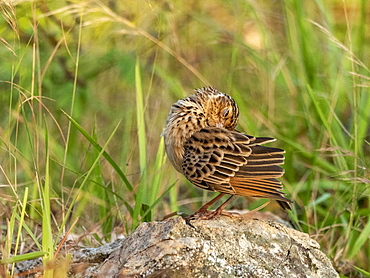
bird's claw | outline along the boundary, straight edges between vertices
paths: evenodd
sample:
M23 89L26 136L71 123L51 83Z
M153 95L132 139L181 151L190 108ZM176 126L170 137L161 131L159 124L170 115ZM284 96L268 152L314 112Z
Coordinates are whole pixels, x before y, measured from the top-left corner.
M228 212L221 210L210 211L206 210L201 210L203 211L198 211L190 216L184 217L184 219L187 225L192 226L190 227L195 228L191 223L191 221L200 220L209 220L214 218L219 215L227 216L228 217L232 218L236 216L240 216L240 214L235 212Z

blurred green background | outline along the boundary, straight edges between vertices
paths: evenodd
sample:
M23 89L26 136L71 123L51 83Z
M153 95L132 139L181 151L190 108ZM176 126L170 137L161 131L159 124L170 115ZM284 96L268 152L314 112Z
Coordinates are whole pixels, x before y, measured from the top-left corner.
M136 0L129 1L6 1L1 3L0 36L0 207L1 229L0 249L3 261L11 256L30 252L46 261L53 258L61 237L69 231L92 247L131 232L143 221L159 220L174 211L192 213L214 195L191 186L166 160L160 135L164 128L168 111L174 102L192 93L193 89L210 85L234 97L240 108L239 130L251 135L276 137L278 141L270 145L286 149L284 190L295 203L295 209L289 215L301 230L308 233L318 242L343 277L368 277L370 250L369 198L370 170L369 122L370 118L369 64L370 2L365 0L349 1L243 1L239 0L165 1ZM238 198L228 208L253 209L267 201ZM284 215L272 202L265 210Z

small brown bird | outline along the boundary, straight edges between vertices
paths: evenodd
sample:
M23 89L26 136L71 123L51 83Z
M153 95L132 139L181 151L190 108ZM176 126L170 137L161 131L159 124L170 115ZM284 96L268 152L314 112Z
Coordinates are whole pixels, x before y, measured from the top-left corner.
M279 165L283 164L285 151L278 148L266 147L261 145L276 140L268 137L255 137L241 133L235 129L238 120L239 110L234 100L229 96L211 87L207 87L195 90L195 94L191 96L178 101L172 105L163 134L165 143L165 148L169 159L177 171L181 173L193 184L203 189L220 192L218 196L206 204L190 218L208 219L220 214L230 199L235 195L274 199L285 209L291 209L290 200L284 197L284 193L280 191L282 187L281 182L277 179L283 175L284 171ZM232 196L214 212L207 211L208 207L226 194L230 194Z

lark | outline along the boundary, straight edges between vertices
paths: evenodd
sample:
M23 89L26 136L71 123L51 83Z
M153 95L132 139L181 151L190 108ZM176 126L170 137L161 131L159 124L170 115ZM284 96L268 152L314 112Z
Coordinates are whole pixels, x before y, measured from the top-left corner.
M244 134L235 129L238 121L239 111L235 101L229 96L211 87L206 87L195 90L195 94L180 100L173 104L169 113L165 129L163 133L166 153L170 161L176 170L184 175L192 184L206 190L219 192L220 194L203 206L188 219L209 219L222 213L224 208L234 195L271 199L276 200L283 209L291 209L291 200L287 199L282 191L282 183L278 178L282 176L285 171L279 165L283 164L285 151L279 148L267 147L261 145L274 141L274 138L264 137L256 137ZM226 194L232 195L215 211L208 211L208 208Z

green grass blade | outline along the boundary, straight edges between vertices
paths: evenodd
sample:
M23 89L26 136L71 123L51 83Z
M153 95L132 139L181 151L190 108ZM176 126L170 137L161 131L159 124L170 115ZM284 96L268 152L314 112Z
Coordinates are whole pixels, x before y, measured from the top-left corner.
M114 229L113 224L114 220L111 213L112 209L114 206L114 199L110 196L114 196L109 192L113 192L108 188L109 184L104 187L104 179L100 161L95 168L93 174L94 183L92 183L89 191L93 196L97 196L102 202L104 204L98 204L99 210L99 217L101 224L102 232L105 238L105 240L109 241L111 232ZM94 140L97 142L98 138L96 132L96 128L94 128L93 135ZM99 156L97 148L95 149L95 156Z
M147 216L155 207L163 198L163 197L167 195L170 190L175 186L176 182L172 184L161 194L161 196L160 197L156 199L150 207L147 207L147 209L143 214L142 216L143 218Z
M356 266L353 267L362 274L366 276L363 277L370 277L370 272L364 270Z
M165 138L161 137L157 153L156 158L153 169L153 172L154 178L152 179L149 200L149 204L153 204L157 198L158 193L163 179L163 172L164 174L163 168L165 160L164 139Z
M14 256L9 258L0 260L0 264L10 264L20 262L22 261L35 259L41 257L42 257L47 254L46 252L42 251L36 251L34 252L28 253Z
M130 183L125 175L120 168L107 152L103 151L102 155L111 165L119 175L124 182L128 190L132 193L133 189ZM68 115L65 111L61 110L63 113L81 133L99 152L102 150L102 147L95 141L93 137L88 134L73 118Z
M368 221L364 228L362 230L360 234L357 238L354 244L352 245L348 255L348 259L352 259L363 247L367 240L368 241L369 241L370 235L370 221ZM357 232L356 233L357 235Z
M15 212L13 215L15 218L12 218L10 227L14 227L15 220L16 217L19 221L19 223L17 235L15 245L14 251L14 255L17 255L19 244L19 243L21 239L21 235L22 227L24 222L24 218L27 205L28 193L28 187L26 187L24 194L23 202L21 203L22 211L21 209L21 214L22 215L18 216L18 212ZM11 273L12 277L14 273L14 265L12 265ZM8 237L8 240L11 241L12 237ZM11 246L11 242L9 242L9 246ZM17 209L17 206L14 208Z
M133 212L132 221L132 229L137 226L140 221L139 216L142 212L143 205L148 207L149 191L149 186L147 176L147 169L146 136L145 125L144 108L143 93L141 81L140 66L139 60L137 59L135 67L135 74L136 96L136 106L138 138L139 148L140 181L139 186L135 200L135 204ZM151 215L147 216L147 220L151 219Z
M42 248L42 243L41 245L37 237L32 231L30 227L28 226L26 222L22 222L24 223L22 225L25 230L32 239L35 244L36 244L37 248L41 250ZM15 216L18 221L21 222L21 217L18 215Z
M26 187L25 190L23 198L21 214L19 218L19 223L17 237L15 245L14 254L16 255L18 251L19 243L20 238L21 240L21 233L24 222L24 219L27 205L28 193L28 187Z
M45 157L46 161L45 166L45 180L43 186L41 180L39 180L41 192L42 208L42 250L44 253L43 262L45 269L44 273L44 277L53 277L53 268L47 268L48 263L54 259L54 249L52 231L51 215L50 200L51 196L50 195L51 188L50 169L49 148L48 129L45 121Z
M147 181L146 177L147 167L147 154L146 150L147 146L146 138L145 121L145 116L142 84L140 70L140 64L137 58L135 69L135 74L136 96L136 108L138 137L139 147L139 162L141 174L141 180L144 180L144 186ZM149 192L145 192L143 199L144 202L147 202L148 198L147 193Z

